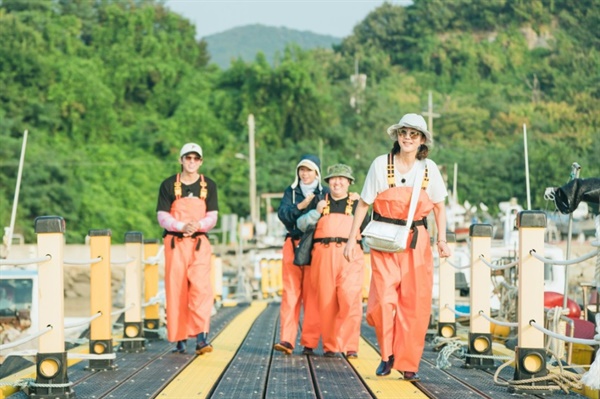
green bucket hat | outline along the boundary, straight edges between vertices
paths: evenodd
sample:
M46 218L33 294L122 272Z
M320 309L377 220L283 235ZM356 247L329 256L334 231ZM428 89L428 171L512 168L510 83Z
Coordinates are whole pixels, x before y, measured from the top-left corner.
M323 178L327 183L331 177L344 177L349 178L351 185L355 180L352 174L352 169L350 166L343 164L337 164L330 166L327 170L328 174Z

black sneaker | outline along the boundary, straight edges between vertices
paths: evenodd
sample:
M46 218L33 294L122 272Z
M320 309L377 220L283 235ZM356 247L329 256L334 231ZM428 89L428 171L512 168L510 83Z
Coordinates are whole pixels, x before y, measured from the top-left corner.
M412 382L420 381L420 378L416 372L412 372L404 371L406 372L401 372L403 376L403 380L407 381Z
M186 341L184 340L179 340L181 341L177 341L176 347L170 352L172 353L180 353L182 354L186 352Z
M394 361L394 357L392 354L386 362L382 360L376 371L376 375L379 376L386 376L390 374L393 366Z
M302 354L310 356L310 355L314 355L314 352L313 348L304 346L306 347L303 348Z

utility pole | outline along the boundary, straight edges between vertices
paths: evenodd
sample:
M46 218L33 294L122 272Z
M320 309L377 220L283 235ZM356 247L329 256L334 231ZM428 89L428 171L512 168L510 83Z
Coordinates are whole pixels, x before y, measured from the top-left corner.
M437 118L441 116L440 114L436 113L433 112L432 93L430 89L428 92L428 108L426 112L422 113L423 116L427 116L428 118L428 127L429 131L433 134L433 118Z
M249 166L250 170L249 175L250 183L249 181L250 188L249 192L250 208L250 215L253 226L256 226L259 221L260 217L257 207L256 180L256 170L255 147L255 123L253 114L249 114L247 124L248 122L249 134Z
M354 108L356 113L359 114L360 112L360 106L364 99L363 94L365 90L366 86L367 76L366 74L360 74L358 64L358 58L355 58L355 73L351 77L351 83L353 88L353 92L350 99L350 104L352 108Z

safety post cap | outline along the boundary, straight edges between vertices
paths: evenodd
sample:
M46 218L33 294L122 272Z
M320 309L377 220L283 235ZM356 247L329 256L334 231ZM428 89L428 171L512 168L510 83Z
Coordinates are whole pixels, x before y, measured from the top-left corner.
M64 233L66 228L65 221L62 217L58 216L42 216L35 219L35 231L37 234L44 233Z
M140 232L135 231L125 232L125 243L142 243L143 241L143 234Z
M94 230L89 230L88 234L90 237L107 236L111 236L112 234L111 230L109 229L96 229Z
M456 234L453 232L447 231L446 234L446 239L447 243L456 243Z
M493 233L493 226L489 224L472 224L469 229L469 236L472 237L492 237Z
M536 228L536 227L543 228L547 228L547 218L545 213L541 211L537 210L526 210L518 213L517 220L517 227Z

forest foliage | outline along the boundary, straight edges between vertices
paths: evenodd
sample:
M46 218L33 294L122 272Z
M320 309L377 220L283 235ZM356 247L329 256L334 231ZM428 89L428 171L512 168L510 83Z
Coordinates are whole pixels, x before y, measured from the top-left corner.
M141 231L147 239L160 236L155 214L158 186L164 178L179 171L178 152L183 142L196 141L203 147L205 160L201 171L218 182L220 213L249 214L248 163L235 157L235 153L248 154L248 115L253 113L256 123L257 194L280 192L294 180L294 167L302 153L316 153L322 157L323 168L341 161L354 167L358 192L372 158L392 148L385 129L407 112L426 112L428 92L432 92L434 111L440 115L433 123L435 145L429 155L444 169L451 190L456 163L458 202L485 203L494 211L498 203L515 196L522 205L526 202L526 190L523 124L527 127L532 208L554 210L543 197L544 188L567 183L573 161L582 165L581 177L600 177L600 37L600 10L597 0L492 0L484 2L465 0L416 0L408 8L385 3L356 25L352 34L330 50L287 47L272 66L261 52L251 62L235 59L225 71L211 62L205 41L195 40L195 27L183 16L171 12L158 0L0 0L0 224L9 226L24 130L29 132L15 230L34 242L34 218L45 215L61 215L67 222L67 243L81 243L90 229L112 229L114 242L122 242L126 231ZM364 91L350 81L356 66L367 78Z

